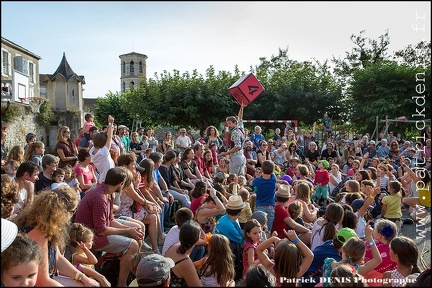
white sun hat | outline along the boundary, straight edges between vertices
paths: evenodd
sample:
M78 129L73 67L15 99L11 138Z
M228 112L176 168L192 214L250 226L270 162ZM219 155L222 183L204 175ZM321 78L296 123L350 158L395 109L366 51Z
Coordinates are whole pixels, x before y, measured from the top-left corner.
M1 220L1 252L2 252L12 244L16 237L18 232L18 228L16 224L10 221L3 218Z

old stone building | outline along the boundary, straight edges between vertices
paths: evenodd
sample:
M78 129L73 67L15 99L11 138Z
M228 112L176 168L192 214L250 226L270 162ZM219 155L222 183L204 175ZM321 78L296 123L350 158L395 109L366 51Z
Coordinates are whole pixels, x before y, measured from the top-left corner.
M118 56L121 60L121 93L125 92L133 88L138 88L143 78L146 79L146 61L148 57L146 55L134 52L129 53Z

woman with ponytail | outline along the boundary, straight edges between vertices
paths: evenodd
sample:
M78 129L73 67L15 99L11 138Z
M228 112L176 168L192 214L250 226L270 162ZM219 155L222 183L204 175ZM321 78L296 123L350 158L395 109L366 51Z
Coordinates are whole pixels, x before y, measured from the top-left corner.
M170 287L203 287L194 264L190 257L190 254L200 237L201 229L199 223L194 220L190 220L185 222L180 229L179 238L179 243L175 243L166 251L165 256L170 258L174 261L175 265L171 270L171 276Z

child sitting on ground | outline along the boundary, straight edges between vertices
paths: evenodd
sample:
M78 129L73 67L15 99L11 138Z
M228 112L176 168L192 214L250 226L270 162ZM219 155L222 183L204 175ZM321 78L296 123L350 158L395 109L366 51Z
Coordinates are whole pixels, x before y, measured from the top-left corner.
M111 285L106 278L101 274L94 269L94 265L99 261L94 254L89 250L92 248L94 235L92 231L80 223L73 223L70 228L69 232L70 242L71 262L78 270L82 272L89 277L93 278L99 282L101 286L107 287Z

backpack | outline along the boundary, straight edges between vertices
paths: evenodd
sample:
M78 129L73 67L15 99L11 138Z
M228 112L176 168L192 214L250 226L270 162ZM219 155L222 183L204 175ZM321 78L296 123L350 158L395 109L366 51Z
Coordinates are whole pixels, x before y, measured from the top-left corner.
M347 181L352 179L352 176L347 176L349 177L346 177L340 182L338 184L331 192L331 195L330 196L334 197L332 198L336 197L336 196L344 186L344 185Z
M99 258L97 263L95 266L95 270L104 276L111 283L111 287L117 287L118 280L120 267L120 259L121 255L119 254L106 253ZM136 278L132 273L130 273L127 280L127 286Z

